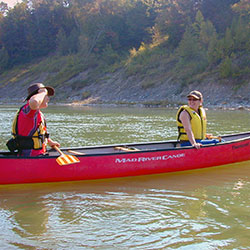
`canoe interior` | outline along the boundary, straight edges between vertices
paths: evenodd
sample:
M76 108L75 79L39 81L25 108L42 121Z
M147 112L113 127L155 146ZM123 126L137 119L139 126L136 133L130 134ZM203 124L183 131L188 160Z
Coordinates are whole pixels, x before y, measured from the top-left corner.
M109 154L122 153L128 153L141 151L156 150L172 150L180 148L180 145L178 141L167 141L165 142L158 142L142 143L126 144L99 146L84 147L66 148L61 149L65 154L82 155L82 156L87 155ZM250 132L246 132L244 133L220 136L224 140L223 144L246 139L250 139ZM0 158L6 158L11 157L9 158L16 157L9 152L0 152ZM48 157L54 157L59 156L58 152L50 148ZM208 146L212 146L212 144Z

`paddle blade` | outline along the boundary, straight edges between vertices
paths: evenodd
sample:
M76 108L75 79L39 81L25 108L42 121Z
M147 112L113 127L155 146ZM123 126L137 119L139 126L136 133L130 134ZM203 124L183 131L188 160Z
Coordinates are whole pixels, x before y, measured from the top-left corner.
M78 158L72 155L68 155L62 154L64 155L59 156L56 160L59 165L64 166L62 165L67 165L77 163L81 162L80 161Z

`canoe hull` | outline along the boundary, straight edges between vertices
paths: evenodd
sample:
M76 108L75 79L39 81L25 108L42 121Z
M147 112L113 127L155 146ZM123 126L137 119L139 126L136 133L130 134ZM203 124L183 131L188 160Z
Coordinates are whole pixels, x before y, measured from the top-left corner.
M51 182L87 180L144 175L190 170L210 167L250 160L250 137L242 140L238 140L228 143L209 146L205 146L198 150L190 147L189 148L161 149L144 151L126 152L120 152L107 154L85 155L77 156L81 163L79 163L62 166L58 165L56 161L56 156L51 157L29 158L0 157L0 184L11 184L28 183Z

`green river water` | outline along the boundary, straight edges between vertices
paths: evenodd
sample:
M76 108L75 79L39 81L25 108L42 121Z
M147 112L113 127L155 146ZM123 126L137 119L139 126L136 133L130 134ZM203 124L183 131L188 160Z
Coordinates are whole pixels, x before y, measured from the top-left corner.
M0 249L135 249L250 249L250 161L241 163L207 169L177 173L137 177L90 181L17 185L0 185ZM138 108L115 108L51 106L43 112L46 116L48 129L52 138L60 142L62 147L71 147L121 143L157 141L176 139L177 135L175 116L177 110L161 108L156 109ZM208 132L217 135L249 131L250 117L250 112L242 110L233 111L227 110L208 110ZM10 137L11 124L18 107L1 105L0 110L0 150L7 150L5 143Z

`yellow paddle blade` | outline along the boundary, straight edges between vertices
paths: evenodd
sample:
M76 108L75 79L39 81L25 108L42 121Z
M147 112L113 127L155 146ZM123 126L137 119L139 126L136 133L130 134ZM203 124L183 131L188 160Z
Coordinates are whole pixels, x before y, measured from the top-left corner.
M66 165L71 164L78 163L81 161L78 158L72 155L68 155L62 154L64 155L59 156L56 160L58 164L62 166L62 165Z

